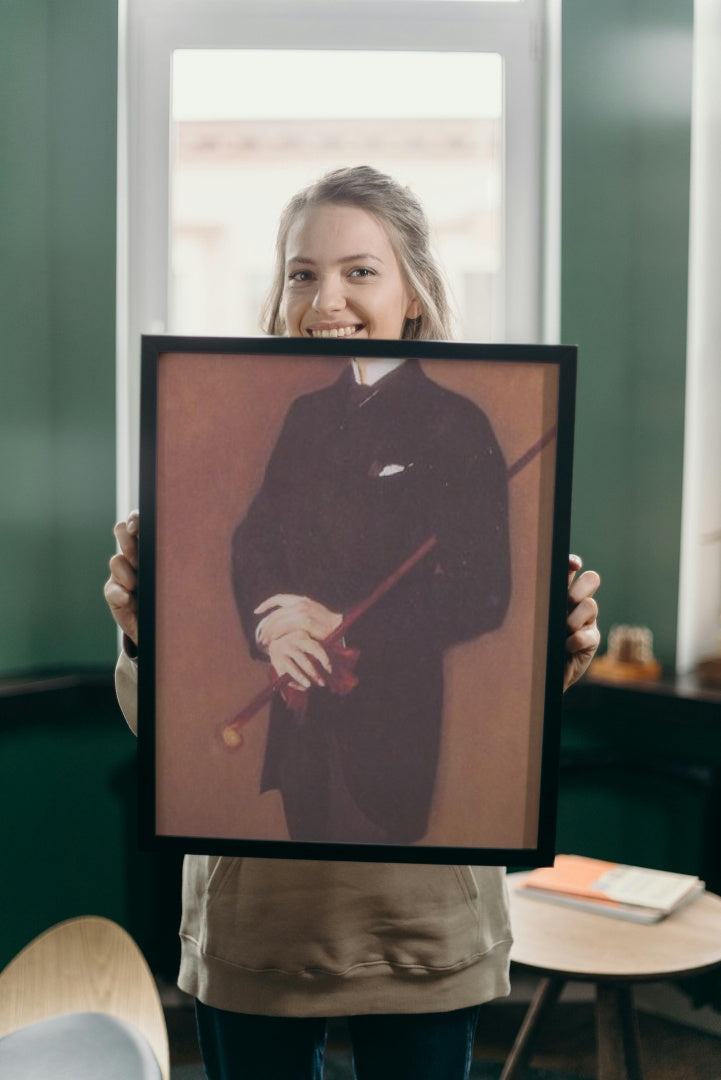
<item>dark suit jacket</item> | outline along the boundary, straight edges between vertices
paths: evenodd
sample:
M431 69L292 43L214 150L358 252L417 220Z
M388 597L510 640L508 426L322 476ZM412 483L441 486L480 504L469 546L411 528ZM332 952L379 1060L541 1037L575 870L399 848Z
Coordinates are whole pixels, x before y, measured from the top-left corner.
M315 783L321 785L324 738L331 732L339 749L345 783L357 806L399 844L420 839L426 830L436 771L443 698L443 649L498 627L508 607L510 584L506 465L486 415L470 401L431 382L411 359L376 384L371 397L358 406L350 364L332 387L300 397L291 406L259 491L233 537L233 582L238 609L251 647L255 651L256 606L278 591L306 595L345 615L430 536L436 534L439 545L347 633L346 641L360 650L358 686L346 698L313 689L302 727L276 696L272 709L261 789L282 787L289 770L305 769L311 800Z

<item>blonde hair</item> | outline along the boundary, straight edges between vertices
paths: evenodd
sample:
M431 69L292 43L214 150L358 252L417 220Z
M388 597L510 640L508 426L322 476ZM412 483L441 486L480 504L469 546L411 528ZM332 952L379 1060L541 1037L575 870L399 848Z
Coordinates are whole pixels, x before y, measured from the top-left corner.
M332 171L294 196L285 207L280 219L276 243L276 259L273 283L263 311L262 329L268 334L281 335L287 332L281 312L285 280L285 264L288 233L298 216L308 208L328 203L358 207L371 214L385 227L407 284L420 302L421 314L416 318L405 320L401 338L415 340L447 340L452 336L450 307L442 274L431 251L428 222L420 202L411 190L370 166L355 166Z

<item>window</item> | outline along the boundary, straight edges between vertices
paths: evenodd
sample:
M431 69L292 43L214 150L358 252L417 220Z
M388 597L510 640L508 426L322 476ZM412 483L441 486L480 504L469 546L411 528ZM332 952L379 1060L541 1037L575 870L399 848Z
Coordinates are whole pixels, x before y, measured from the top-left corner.
M431 219L437 253L446 270L458 316L458 336L473 340L554 340L557 326L555 271L548 273L558 247L553 228L544 230L544 178L553 158L544 156L549 85L544 59L550 52L553 0L367 0L361 5L343 0L306 0L300 5L282 0L124 0L120 8L118 338L118 504L123 513L136 499L140 334L150 332L257 334L257 315L267 288L274 230L281 207L298 188L334 166L359 162L359 156L410 184L422 199Z
M502 277L503 171L502 135L503 73L501 58L496 54L290 50L185 50L174 53L172 85L173 135L171 153L169 330L174 333L257 335L263 297L271 278L276 223L288 197L328 169L369 162L411 187L421 199L431 221L436 251L446 272L457 313L457 337L473 340L499 340L503 335ZM261 83L269 88L259 103L255 90Z

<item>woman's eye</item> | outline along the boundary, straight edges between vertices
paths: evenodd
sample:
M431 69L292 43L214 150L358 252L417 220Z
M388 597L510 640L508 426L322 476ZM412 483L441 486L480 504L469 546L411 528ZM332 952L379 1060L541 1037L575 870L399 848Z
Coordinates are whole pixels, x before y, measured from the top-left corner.
M307 270L298 270L289 274L289 281L300 283L304 283L311 280L311 273Z
M350 271L350 276L357 278L365 278L369 277L374 276L374 271L367 267L357 267Z

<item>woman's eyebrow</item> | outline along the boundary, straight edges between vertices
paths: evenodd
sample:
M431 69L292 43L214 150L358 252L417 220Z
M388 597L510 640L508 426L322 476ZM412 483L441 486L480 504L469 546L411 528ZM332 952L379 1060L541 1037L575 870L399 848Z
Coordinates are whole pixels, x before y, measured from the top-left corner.
M360 253L343 257L339 261L343 263L359 261L372 260L380 263L384 262L381 258L371 253Z
M370 260L383 264L383 260L378 256L371 253L359 253L342 257L338 261L341 263L345 263ZM292 256L287 259L287 265L294 264L310 265L312 266L316 265L315 260L300 255Z

